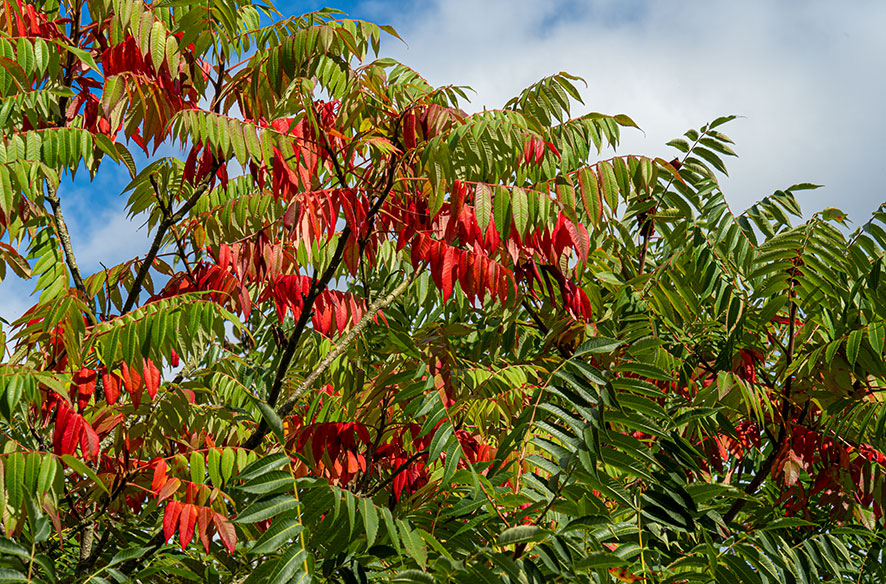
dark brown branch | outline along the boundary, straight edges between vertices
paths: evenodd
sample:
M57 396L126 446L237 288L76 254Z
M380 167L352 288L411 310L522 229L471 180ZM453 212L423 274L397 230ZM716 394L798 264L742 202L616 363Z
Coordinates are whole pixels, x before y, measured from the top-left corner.
M642 275L644 273L648 250L649 245L654 228L654 220L650 217L646 217L641 226L640 234L642 239L640 252L639 255L639 262L638 275Z
M304 299L304 304L299 318L282 354L267 400L269 407L275 408L281 392L283 383L296 349L312 312L315 300L327 287L342 261L345 247L352 233L350 227L346 225L340 234L337 246L327 268L319 278L314 274L309 292ZM368 211L365 220L370 226L393 187L395 170L398 163L393 163L387 177L385 188L379 194L375 202ZM341 188L348 188L346 175L325 133L319 132L323 140L323 146L330 158L337 179ZM253 433L244 444L246 448L255 449L270 429L263 417ZM360 243L361 256L365 241Z
M137 300L145 279L150 268L161 247L167 231L193 208L202 196L209 188L211 178L218 169L218 164L213 164L208 174L196 188L191 196L174 214L164 217L157 229L153 242L139 269L132 287L121 310L121 314L125 314L133 308Z
M521 302L522 306L529 314L537 328L546 336L549 334L549 328L541 319L537 312L528 301L524 297ZM554 344L561 356L567 359L571 356L570 352L564 347L558 343L555 342Z
M350 228L346 226L340 234L337 246L329 265L319 278L315 275L308 293L303 300L303 306L294 330L288 339L267 398L267 404L274 409L279 398L283 383L298 344L313 310L315 300L328 285L342 260L344 249L351 234ZM269 427L263 418L253 433L244 445L247 449L255 449L267 433Z
M523 308L527 311L539 330L545 335L549 334L549 329L528 301L524 297L521 302Z
M62 211L60 201L58 197L57 190L50 190L46 197L52 210L52 217L63 251L66 263L70 272L76 288L80 291L86 301L89 302L87 291L74 254L69 232ZM98 324L95 316L90 310L86 314L89 319L91 324Z
M788 373L784 385L782 397L782 418L778 436L772 450L748 485L744 489L745 495L753 495L771 472L783 448L786 439L792 404L791 403L792 383L793 375ZM792 298L789 310L789 323L787 349L785 353L786 365L788 371L793 361L793 354L795 347L795 322L797 314L797 305ZM725 523L731 523L747 502L744 498L736 500L723 517ZM794 295L792 288L790 294Z
M211 104L211 111L217 114L220 113L222 93L222 86L226 69L225 63L216 55L218 63L218 74L216 79L214 82L214 90L215 94Z

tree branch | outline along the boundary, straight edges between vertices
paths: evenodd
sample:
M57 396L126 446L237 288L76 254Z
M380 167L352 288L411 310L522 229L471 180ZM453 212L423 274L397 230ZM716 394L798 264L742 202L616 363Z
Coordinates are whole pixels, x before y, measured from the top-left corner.
M343 259L343 252L351 233L350 228L346 226L341 232L337 246L329 265L318 280L315 273L309 292L304 298L303 306L294 330L289 337L275 374L274 379L268 394L267 403L271 408L275 408L286 375L298 344L312 312L315 300L326 287ZM263 418L253 433L243 446L253 450L259 445L269 428Z
M639 262L638 275L642 275L644 273L648 250L649 245L653 231L654 226L654 222L652 218L646 217L642 224L640 232L642 240L639 256Z
M772 470L783 448L787 435L791 405L792 382L793 376L789 373L784 385L782 397L782 418L778 436L772 451L763 463L751 481L744 489L746 495L754 494ZM789 369L793 361L793 354L795 346L795 322L797 314L797 305L792 299L789 310L789 323L787 349L785 354L786 362L786 369ZM731 523L747 502L746 499L737 499L723 517L725 524Z
M87 566L92 553L94 538L95 523L91 521L85 527L81 535L79 558L76 569L77 574L81 575L84 570L88 569Z
M287 342L268 395L267 403L271 408L275 408L287 373L298 344L313 310L314 301L327 287L342 261L345 247L352 232L350 226L346 225L342 230L335 250L328 266L318 280L315 272L309 292L304 299L304 305L295 327ZM385 188L379 194L376 200L367 212L365 221L369 226L392 189L395 170L399 162L391 164L391 169L387 177ZM325 133L320 131L324 147L328 153L341 188L348 188L345 174ZM266 421L262 418L254 432L244 444L245 448L254 449L259 445L269 429ZM365 242L360 243L361 256Z
M65 256L65 260L70 272L76 288L80 291L86 301L89 301L87 291L75 257L68 229L62 212L61 205L56 189L51 191L45 196L52 210L53 221ZM90 311L85 314L92 324L98 324L95 315Z
M161 247L167 231L173 225L192 209L209 188L211 177L218 171L218 163L212 165L211 170L187 200L174 214L164 217L158 228L151 246L141 265L120 314L128 313L134 306L148 272Z

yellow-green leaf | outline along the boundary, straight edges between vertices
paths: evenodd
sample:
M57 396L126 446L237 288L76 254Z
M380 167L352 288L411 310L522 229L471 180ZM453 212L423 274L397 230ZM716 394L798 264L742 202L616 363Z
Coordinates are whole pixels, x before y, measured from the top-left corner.
M597 166L599 176L603 194L608 205L614 211L618 204L619 194L618 185L613 167L608 161L601 161Z
M512 213L515 227L521 238L525 233L529 221L529 215L527 195L524 189L518 187L513 190L511 202Z
M475 192L474 208L476 219L481 231L484 235L489 225L492 214L492 192L489 186L482 183L478 183Z

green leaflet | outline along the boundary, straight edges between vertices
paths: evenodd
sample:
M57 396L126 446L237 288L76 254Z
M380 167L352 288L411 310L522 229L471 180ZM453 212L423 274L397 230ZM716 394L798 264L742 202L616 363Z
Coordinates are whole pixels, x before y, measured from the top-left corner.
M522 236L526 233L526 230L530 220L527 193L521 188L515 188L512 192L511 203L514 225L518 233ZM497 218L497 226L500 224ZM495 216L498 218L498 211Z
M371 500L367 498L360 498L360 511L364 526L366 536L367 548L371 547L375 542L378 531L378 513L375 506Z
M269 529L256 540L254 545L250 548L249 553L254 555L271 553L281 548L283 544L294 539L303 530L297 510L277 517Z
M521 525L508 528L501 532L496 540L496 544L503 547L519 543L527 543L542 540L547 535L545 531L538 526L530 525Z
M600 184L600 189L607 204L613 212L615 212L619 201L619 189L615 175L614 169L610 163L606 161L601 161L597 166L598 175Z
M254 523L275 517L283 513L294 510L302 504L290 494L281 494L268 499L263 499L254 503L239 513L234 522L239 523Z
M484 235L489 225L492 215L492 192L489 186L478 182L475 191L474 207L476 219L481 231Z
M496 229L502 237L506 237L511 225L511 216L510 193L507 188L499 187L495 187L494 210L494 221Z

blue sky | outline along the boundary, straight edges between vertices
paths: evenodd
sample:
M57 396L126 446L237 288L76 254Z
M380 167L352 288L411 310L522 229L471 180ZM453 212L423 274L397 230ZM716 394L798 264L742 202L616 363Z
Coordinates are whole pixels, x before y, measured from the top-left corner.
M512 95L546 74L565 70L587 80L584 111L630 114L646 132L627 132L620 152L673 156L663 143L722 114L743 115L724 130L735 139L740 158L729 162L730 177L722 181L727 197L738 210L778 189L807 180L826 186L800 199L807 215L827 205L845 209L856 222L862 222L886 197L880 181L886 125L886 36L880 31L886 20L886 3L870 0L823 1L703 0L656 2L645 0L434 0L423 2L373 0L334 3L352 16L394 26L408 44L389 38L382 51L415 68L434 84L470 85L477 91L467 110L501 106ZM61 192L78 259L86 272L129 259L146 251L148 235L124 217L124 174L108 166L91 184L84 174ZM0 286L0 317L15 316L31 305L30 288L11 275ZM324 2L291 2L278 5L282 13L295 14L322 7Z

